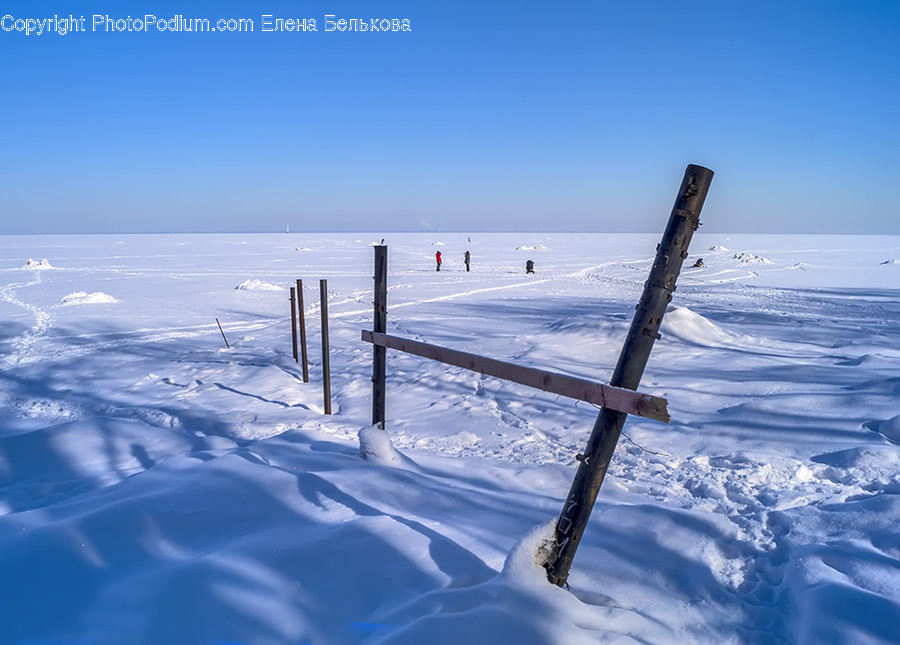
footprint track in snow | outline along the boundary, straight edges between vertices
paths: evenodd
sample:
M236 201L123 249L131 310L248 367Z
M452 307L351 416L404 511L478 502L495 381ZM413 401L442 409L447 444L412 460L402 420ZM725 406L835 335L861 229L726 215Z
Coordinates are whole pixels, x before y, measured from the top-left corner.
M35 359L34 346L39 339L45 335L51 326L51 316L46 310L18 298L16 294L17 289L39 285L42 281L42 274L37 270L32 281L23 283L10 284L0 288L0 300L24 309L34 315L35 323L27 331L12 341L13 352L3 359L3 366L11 366L29 362Z

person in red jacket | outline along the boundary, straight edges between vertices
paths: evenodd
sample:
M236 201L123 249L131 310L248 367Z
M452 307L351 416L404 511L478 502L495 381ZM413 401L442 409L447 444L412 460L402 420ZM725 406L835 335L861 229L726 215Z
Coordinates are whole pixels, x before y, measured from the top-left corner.
M441 256L441 252L437 251L435 255L436 261L436 271L440 271L441 269L441 265L442 261Z

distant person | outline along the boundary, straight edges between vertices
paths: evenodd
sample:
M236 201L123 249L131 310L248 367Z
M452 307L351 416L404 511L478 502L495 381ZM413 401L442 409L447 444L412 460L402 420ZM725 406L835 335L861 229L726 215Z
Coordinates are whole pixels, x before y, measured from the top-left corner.
M703 260L704 259L700 258L693 264L693 268L699 268L704 266Z
M527 260L526 265L526 274L531 274L535 273L534 270L534 262L531 260Z
M464 254L464 261L467 273L468 272L470 271L470 252L467 250Z
M442 260L440 251L437 251L435 255L436 263L436 271L440 272L441 268Z

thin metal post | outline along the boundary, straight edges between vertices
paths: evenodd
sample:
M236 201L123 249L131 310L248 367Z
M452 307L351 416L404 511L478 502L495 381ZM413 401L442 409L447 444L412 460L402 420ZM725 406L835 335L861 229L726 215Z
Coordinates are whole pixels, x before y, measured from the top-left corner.
M374 288L374 314L373 331L377 333L386 333L387 297L387 246L383 245L375 245ZM386 348L378 345L373 345L373 370L372 421L373 425L378 424L383 430L385 425L386 403Z
M702 166L688 165L653 265L609 385L637 390L655 340L660 338L659 329L663 316L670 301L694 231L699 227L699 216L714 173ZM579 466L556 526L555 555L546 566L549 581L562 587L566 582L574 555L582 536L628 414L603 407L598 415L584 453L578 456Z
M327 290L327 280L320 279L321 326L322 348L323 382L324 404L325 414L332 415L331 396L329 344L328 329Z
M304 384L309 382L307 345L304 306L304 301L302 280L298 279L296 282L297 306L297 314L299 323L300 345L300 355L302 367L303 380Z
M297 326L296 314L295 297L295 288L291 286L290 291L291 319L292 345L292 352L295 362L298 361L298 349Z
M227 348L230 349L230 346L228 342L223 329L220 322L219 321L216 317L216 321L222 335Z

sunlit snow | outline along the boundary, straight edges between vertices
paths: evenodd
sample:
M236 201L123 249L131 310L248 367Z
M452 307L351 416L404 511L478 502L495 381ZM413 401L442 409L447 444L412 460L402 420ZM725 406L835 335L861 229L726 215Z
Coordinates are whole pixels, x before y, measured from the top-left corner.
M900 265L900 237L697 235L639 389L668 398L672 424L629 418L564 590L548 584L542 567L553 528L597 412L594 407L389 349L386 429L371 425L372 347L359 339L373 319L373 242L388 245L388 333L606 383L609 379L660 240L655 235L431 234L5 236L0 246L0 644L304 644L871 643L900 643ZM292 358L288 289L303 279L311 382ZM323 414L320 279L327 279L333 415ZM524 249L541 250L533 275L526 275ZM441 246L443 268L435 272L434 246Z

